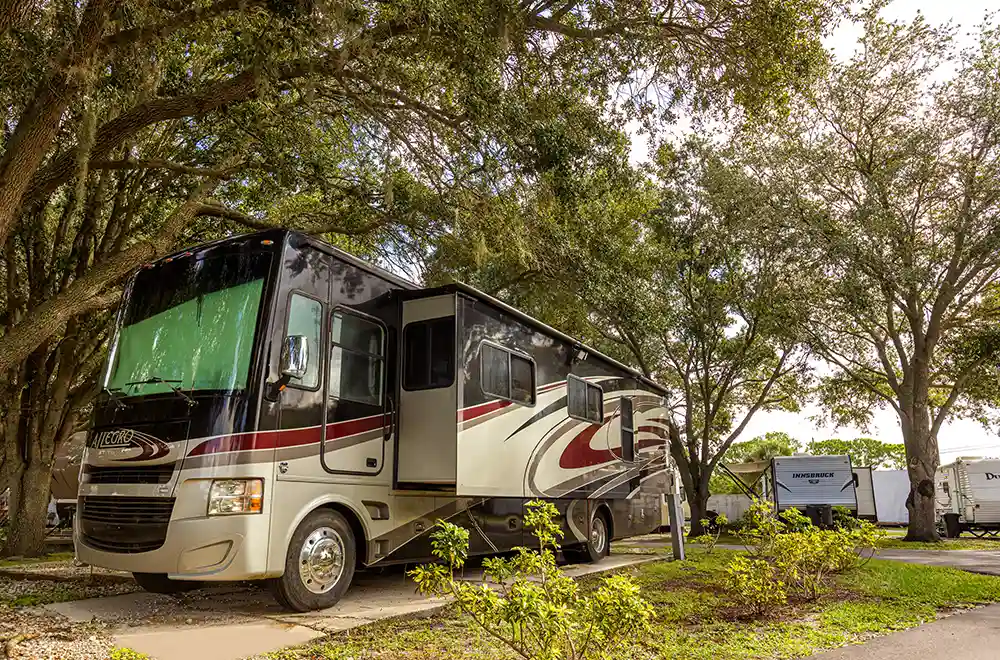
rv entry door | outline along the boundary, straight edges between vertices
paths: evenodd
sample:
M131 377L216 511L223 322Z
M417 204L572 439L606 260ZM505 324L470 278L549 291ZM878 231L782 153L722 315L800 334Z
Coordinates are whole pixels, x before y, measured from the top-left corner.
M456 322L456 294L445 294L407 300L402 302L401 360L401 373L398 417L396 481L399 488L453 490L456 482L457 433Z

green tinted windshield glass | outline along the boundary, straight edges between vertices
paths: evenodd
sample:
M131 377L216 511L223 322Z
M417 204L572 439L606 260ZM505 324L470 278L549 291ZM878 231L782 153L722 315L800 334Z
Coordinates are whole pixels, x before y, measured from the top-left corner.
M171 391L171 386L186 390L238 390L246 387L264 279L260 278L225 286L240 277L231 277L232 270L226 269L228 277L206 284L201 276L210 271L219 271L218 267L202 268L200 264L178 277L152 284L158 288L155 295L137 295L126 314L126 324L121 329L107 386L112 389L121 389L126 396ZM247 277L260 273L255 269L235 269ZM137 384L155 378L175 382ZM129 324L129 317L142 319ZM159 311L159 302L169 306ZM165 280L169 273L160 273Z

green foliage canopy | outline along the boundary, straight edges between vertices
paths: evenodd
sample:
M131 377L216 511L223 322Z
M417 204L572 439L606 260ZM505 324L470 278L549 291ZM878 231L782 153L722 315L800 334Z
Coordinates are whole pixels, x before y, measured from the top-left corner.
M849 440L832 439L813 441L808 444L806 448L807 453L819 455L849 455L853 466L857 466L890 469L905 469L906 463L906 455L904 445L900 443L886 443L878 439L869 437L860 437Z

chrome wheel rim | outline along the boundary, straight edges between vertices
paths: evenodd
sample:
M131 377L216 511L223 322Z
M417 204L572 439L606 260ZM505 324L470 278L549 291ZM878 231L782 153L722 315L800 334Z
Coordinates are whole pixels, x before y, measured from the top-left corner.
M300 551L299 563L300 577L305 588L313 593L320 594L328 592L338 583L344 572L346 555L344 541L337 531L329 527L320 527L313 531L305 540Z
M607 541L607 529L603 517L598 515L593 518L591 529L591 544L594 550L599 554L603 555L606 549Z

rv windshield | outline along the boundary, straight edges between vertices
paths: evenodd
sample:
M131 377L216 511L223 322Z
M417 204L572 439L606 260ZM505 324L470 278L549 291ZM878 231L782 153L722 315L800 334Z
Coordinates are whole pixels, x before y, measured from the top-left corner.
M105 386L127 397L179 390L235 391L246 388L254 338L265 278L270 258L265 252L207 257L203 259L182 258L141 271L137 276L124 312L123 323L112 351Z

